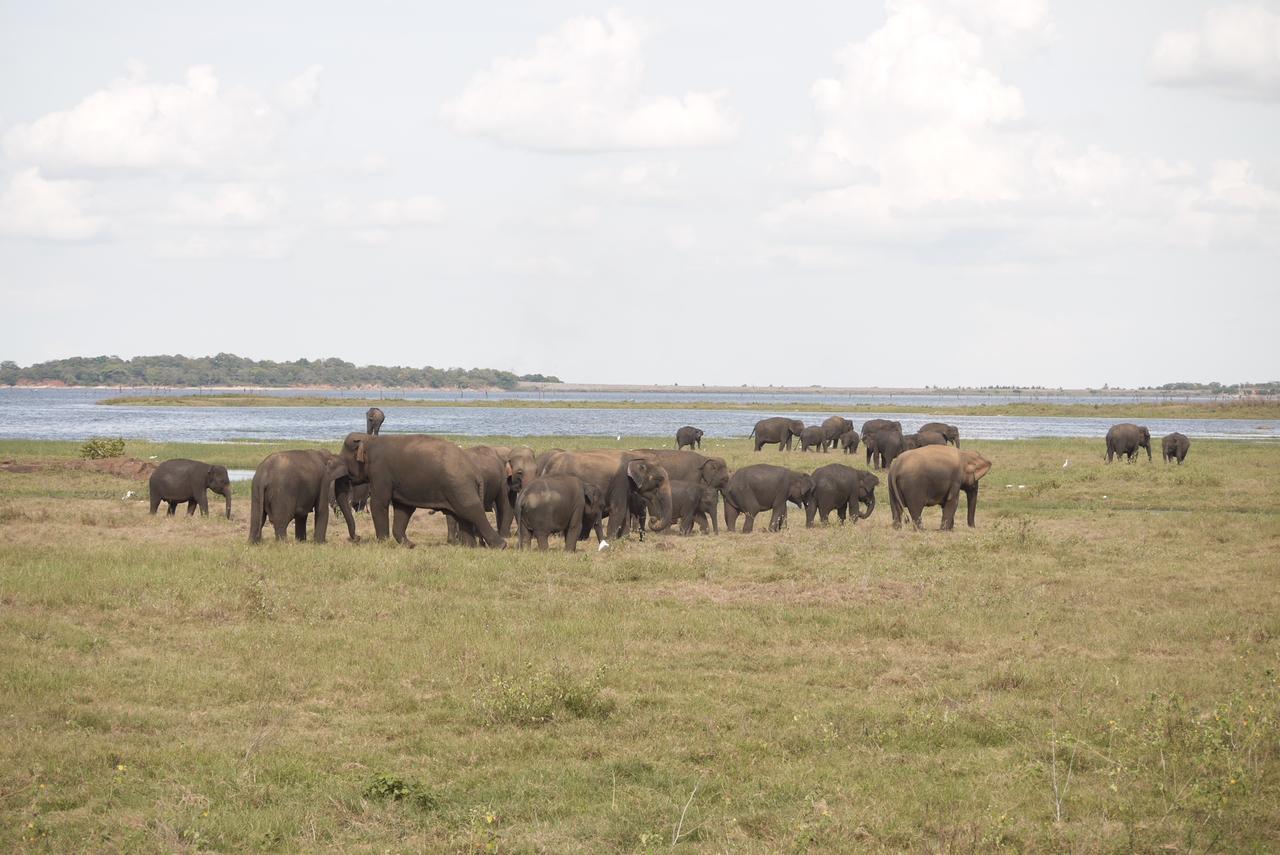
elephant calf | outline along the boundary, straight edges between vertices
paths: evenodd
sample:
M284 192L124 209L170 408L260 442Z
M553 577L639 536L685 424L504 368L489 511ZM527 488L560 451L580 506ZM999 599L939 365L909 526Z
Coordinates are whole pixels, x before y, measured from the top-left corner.
M860 439L858 432L855 430L849 430L840 435L838 439L840 446L846 454L853 454L857 451Z
M252 498L249 539L252 544L260 542L264 524L270 518L277 540L286 540L288 524L294 522L296 540L306 541L307 515L314 513L314 541L322 544L326 539L330 502L334 498L345 519L351 541L358 542L351 502L351 481L346 463L339 457L323 450L293 450L273 453L263 460L255 472L252 482Z
M168 503L168 515L173 516L179 503L186 502L189 517L199 507L202 515L208 516L208 502L207 491L211 490L225 497L225 515L228 520L231 516L231 486L227 469L223 466L187 459L173 459L162 462L152 473L149 480L150 514L155 515L162 500Z
M548 538L553 533L562 533L565 539L565 551L574 552L578 541L586 538L600 520L604 509L604 497L599 488L572 475L549 475L532 480L517 498L516 515L519 548L524 549L536 538L540 550L548 550Z
M942 507L942 530L952 530L960 492L966 492L969 526L974 528L979 482L991 469L992 463L975 452L961 450L945 445L933 445L904 452L888 468L888 485L894 529L900 528L904 506L917 529L922 528L923 507L937 505Z
M751 533L755 516L761 511L772 510L769 531L778 531L785 525L788 501L803 509L815 488L809 475L769 464L757 464L742 468L733 474L724 492L726 525L731 532L735 530L737 518L740 514L745 515L743 533Z
M683 426L676 432L677 451L687 447L691 449L700 447L704 433L702 430L692 426Z
M379 435L381 427L385 420L385 414L379 407L370 407L366 413L366 433L373 435Z
M827 435L825 430L820 426L811 426L803 429L800 434L801 448L801 452L807 452L812 448L816 448L825 453L827 450Z
M1189 438L1177 431L1166 436L1162 440L1162 456L1165 463L1175 460L1180 466L1188 453L1190 442Z
M829 514L834 509L842 525L847 517L854 522L868 518L875 509L875 488L879 483L879 478L870 472L860 471L843 464L831 464L817 469L812 473L813 492L806 506L806 527L813 527L816 516L820 516L824 525L829 524ZM866 507L865 513L859 511L860 504Z
M947 438L941 433L933 431L928 431L922 430L914 434L903 435L903 450L910 450L930 445L943 445L947 444Z
M680 520L678 531L681 536L691 534L694 523L698 524L702 534L709 534L709 529L718 534L717 510L719 495L717 490L703 485L674 480L671 484L672 496L672 521Z

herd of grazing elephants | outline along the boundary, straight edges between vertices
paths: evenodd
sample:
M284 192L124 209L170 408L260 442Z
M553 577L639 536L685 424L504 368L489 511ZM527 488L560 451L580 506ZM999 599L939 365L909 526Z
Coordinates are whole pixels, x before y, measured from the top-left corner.
M320 449L275 452L264 459L253 474L249 540L258 543L268 521L281 541L293 522L297 541L307 539L307 517L313 516L313 540L325 542L331 505L342 513L351 541L357 541L354 513L368 505L377 537L413 546L406 533L411 518L418 508L445 514L450 543L503 549L514 524L521 549L534 542L546 550L550 535L563 535L567 552L594 532L599 542L649 530L657 533L678 525L679 534L719 532L718 505L723 500L725 525L733 532L741 515L744 532L752 532L756 514L770 511L769 531L785 526L788 503L804 509L808 528L836 512L841 522L868 518L875 509L878 475L835 462L806 473L770 464L750 465L731 472L723 458L700 454L703 430L687 425L676 432L677 449L591 450L577 451L479 445L467 449L433 435L380 435L385 413L376 407L367 411L365 432L348 434L337 454ZM867 466L885 471L894 529L901 527L904 510L918 529L924 507L941 506L943 530L952 530L961 492L967 497L968 526L974 527L979 481L991 470L991 462L973 450L961 450L958 428L934 421L907 435L898 421L871 419L858 429L843 416L832 416L816 427L783 416L759 420L750 434L756 452L769 443L789 451L798 437L803 451L840 448L849 455L864 447ZM227 519L231 518L231 483L226 467L177 458L160 463L150 479L151 514L165 501L171 516L181 502L207 515L209 490L225 497ZM1151 456L1150 431L1143 425L1117 424L1106 433L1106 461L1122 455L1132 463L1141 447ZM1175 432L1162 439L1163 460L1183 463L1191 442Z

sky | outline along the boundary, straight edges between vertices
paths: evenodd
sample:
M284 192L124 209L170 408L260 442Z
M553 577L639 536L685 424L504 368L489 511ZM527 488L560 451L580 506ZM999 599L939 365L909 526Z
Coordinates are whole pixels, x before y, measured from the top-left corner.
M159 2L116 4L0 0L0 296L7 320L0 357L24 364L75 355L231 352L259 359L340 357L359 364L495 367L595 383L1119 386L1280 379L1280 2L972 0L772 3L706 2L464 4Z

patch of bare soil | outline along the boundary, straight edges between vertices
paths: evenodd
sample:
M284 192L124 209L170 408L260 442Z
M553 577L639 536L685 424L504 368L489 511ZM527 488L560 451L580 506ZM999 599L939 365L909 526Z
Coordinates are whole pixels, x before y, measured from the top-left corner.
M14 472L34 472L40 469L89 471L134 480L146 479L157 468L155 463L131 457L115 457L91 460L76 460L48 461L39 465L15 463L11 461L0 462L0 468ZM4 463L12 463L7 469Z
M4 459L0 461L0 471L25 474L39 471L39 467L33 464L19 463L12 459Z

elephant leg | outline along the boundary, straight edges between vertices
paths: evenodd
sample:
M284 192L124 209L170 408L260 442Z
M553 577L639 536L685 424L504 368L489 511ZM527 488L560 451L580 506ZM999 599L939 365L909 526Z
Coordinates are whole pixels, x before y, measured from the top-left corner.
M156 515L162 499L157 491L153 487L150 492L149 501L150 499L150 515Z
M754 513L743 511L743 533L750 533L753 531L754 521L756 514Z
M780 531L785 523L786 513L786 501L785 495L781 502L774 505L771 511L771 515L768 530L771 531Z
M196 501L193 498L192 500L188 500L186 504L187 508L187 516L194 516L196 510L198 505Z
M726 500L724 503L724 516L727 530L733 533L736 529L736 522L740 512Z
M288 526L293 518L281 516L279 519L273 517L271 521L277 541L283 541L287 540L288 534Z
M483 503L479 496L462 488L458 488L445 495L459 521L465 521L471 525L478 536L483 538L486 544L492 548L505 548L505 541L489 522L484 510Z
M295 533L295 537L298 542L305 542L307 538L307 515L306 511L295 515L294 519Z
M451 515L446 514L446 528L447 530L446 543L453 545L461 542L461 537L456 519Z
M390 535L390 516L391 498L390 489L384 491L371 491L368 501L370 512L374 526L376 539L380 541L384 540Z
M470 548L474 548L480 544L476 530L472 524L464 520L457 519L456 521L458 536L458 544Z
M504 537L510 536L514 513L505 488L499 494L495 503L495 515L497 531Z
M176 512L176 509L178 502L174 501L166 500L168 508L167 511L167 516L174 516Z
M415 544L406 536L407 528L416 507L393 501L394 517L392 523L392 534L397 542L409 548L414 548Z
M207 494L202 492L197 499L197 504L200 510L202 516L208 516L208 501Z
M700 534L706 535L710 532L710 527L707 514L701 511L697 513L696 518L700 530Z
M545 531L537 531L536 535L538 543L538 547L540 551L547 551L549 548L549 534Z
M959 496L959 487L954 487L948 493L943 504L941 530L950 531L954 529L954 520L955 514L958 508Z
M757 437L754 443L754 451L759 452L764 444L762 440Z
M565 542L565 551L570 552L576 552L576 547L582 528L582 520L584 507L582 502L578 502L570 516L568 527L564 530Z
M686 536L691 535L694 521L694 514L692 512L682 515L677 533L682 536Z

